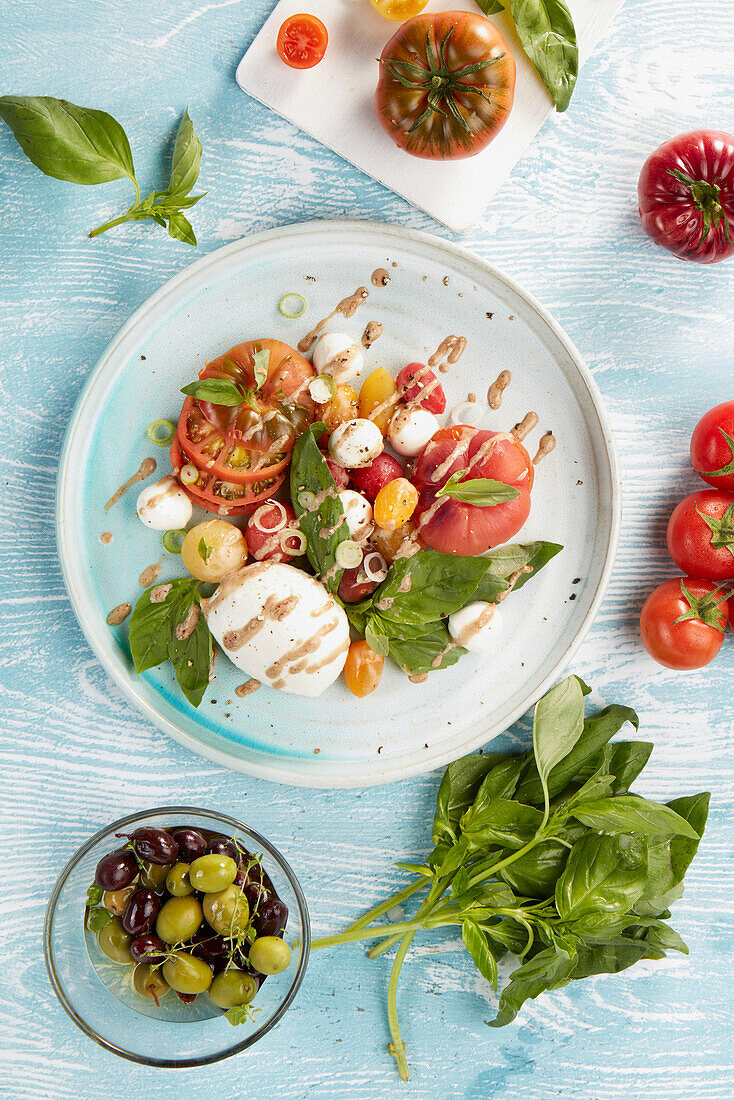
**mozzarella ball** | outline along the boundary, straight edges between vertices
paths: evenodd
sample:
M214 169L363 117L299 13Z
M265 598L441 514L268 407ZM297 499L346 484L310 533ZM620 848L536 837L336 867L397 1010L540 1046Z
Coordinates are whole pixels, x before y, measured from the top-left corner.
M215 518L198 524L187 533L182 546L181 555L183 564L194 577L200 580L213 583L220 581L224 575L242 566L249 555L244 533L232 523L220 518Z
M449 615L448 628L452 640L472 653L485 653L490 649L501 628L501 618L496 604L480 601L476 601Z
M318 696L336 680L344 667L350 642L349 624L344 610L315 578L288 564L263 561L247 566L225 577L204 608L209 629L227 657L245 674L276 689L304 696Z
M338 494L346 519L346 523L352 539L358 542L362 541L370 535L373 527L373 511L370 503L362 494L350 489L345 489Z
M434 414L425 409L408 406L403 406L396 411L391 420L388 428L387 439L397 454L407 457L413 457L419 454L439 427L438 421Z
M355 469L367 466L382 452L384 445L382 434L378 426L370 420L357 418L340 424L331 434L328 445L329 455L335 463L349 469Z
M136 506L139 519L147 526L156 530L177 530L185 527L192 517L193 507L191 501L175 477L167 476L142 490L138 497Z
M315 346L313 354L313 364L318 373L331 376L339 384L348 382L362 371L364 363L362 349L346 335L341 333L326 332L319 339Z

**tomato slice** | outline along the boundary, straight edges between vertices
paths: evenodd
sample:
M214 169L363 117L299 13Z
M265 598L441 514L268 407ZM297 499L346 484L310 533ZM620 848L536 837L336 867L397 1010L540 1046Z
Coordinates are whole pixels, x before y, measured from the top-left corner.
M287 469L296 439L314 419L315 406L308 392L308 386L315 373L311 364L294 349L279 340L262 339L242 343L207 364L199 378L220 378L233 380L248 395L240 406L223 406L187 397L178 420L177 435L181 447L193 464L227 482L238 484L247 484L276 476ZM267 378L258 389L254 372L255 352L269 351Z
M279 29L276 45L278 54L283 62L291 68L306 69L316 66L323 58L328 44L328 32L322 21L315 16L307 13L300 13L287 18Z
M412 480L420 495L413 518L422 541L436 551L463 555L478 555L514 536L524 524L530 511L534 469L528 451L511 435L482 430L466 425L459 425L436 432L417 460ZM481 508L449 497L438 497L437 493L453 473L466 472L462 480L492 478L518 489L518 496L507 502Z
M187 464L195 466L199 472L199 480L193 484L181 483L184 490L193 502L204 509L217 515L235 517L249 514L264 500L275 494L285 480L287 469L276 475L243 484L224 480L210 469L201 469L182 448L177 434L171 446L170 453L174 476L179 477L182 467Z

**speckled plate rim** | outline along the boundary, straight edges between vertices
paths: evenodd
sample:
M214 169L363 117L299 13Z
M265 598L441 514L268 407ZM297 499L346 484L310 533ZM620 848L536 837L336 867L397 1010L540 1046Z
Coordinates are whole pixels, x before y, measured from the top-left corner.
M620 466L613 431L599 388L575 345L555 319L532 295L491 263L463 247L432 234L392 224L352 219L313 219L255 233L217 249L193 263L166 282L140 305L109 343L91 371L76 402L62 445L56 488L55 532L63 578L75 616L90 646L121 692L149 721L190 751L223 767L269 781L296 786L326 788L356 788L382 784L433 771L464 754L474 751L508 728L548 690L571 661L589 631L608 589L621 531L622 493ZM546 676L535 685L503 721L501 730L492 728L469 739L456 751L439 751L411 764L399 763L380 767L375 760L355 774L299 770L297 761L290 763L280 758L272 764L235 756L203 743L158 713L137 691L124 669L109 659L103 641L87 618L82 590L75 577L64 529L67 495L66 488L77 425L91 399L95 385L106 368L109 359L135 326L163 307L166 299L188 281L228 256L297 234L331 231L393 238L396 249L404 242L415 242L478 268L519 297L538 316L564 348L585 387L598 421L606 456L611 489L609 533L598 588L579 627Z

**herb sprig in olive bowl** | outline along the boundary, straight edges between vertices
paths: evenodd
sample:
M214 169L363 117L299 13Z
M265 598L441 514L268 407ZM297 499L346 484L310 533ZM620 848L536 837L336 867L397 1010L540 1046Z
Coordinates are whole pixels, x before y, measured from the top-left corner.
M274 847L247 826L226 816L194 808L174 807L142 812L117 821L90 839L64 868L48 905L45 930L45 955L50 978L61 1003L77 1025L101 1045L133 1061L156 1066L192 1066L210 1063L249 1047L277 1023L293 999L305 973L311 936L305 899L293 871Z

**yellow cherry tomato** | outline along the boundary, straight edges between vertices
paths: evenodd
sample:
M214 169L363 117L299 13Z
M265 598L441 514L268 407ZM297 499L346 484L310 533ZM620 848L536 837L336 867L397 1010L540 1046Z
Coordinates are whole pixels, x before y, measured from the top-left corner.
M382 556L389 565L395 560L398 553L407 542L414 543L415 547L419 548L413 526L409 522L393 531L376 527L370 537L370 543Z
M348 652L344 670L346 685L352 694L360 698L367 696L377 688L382 675L384 663L384 656L375 652L364 639L351 644Z
M342 423L359 418L359 398L354 388L348 385L338 385L335 394L330 401L317 407L317 416L326 426L331 433Z
M181 551L182 563L196 579L214 583L218 582L225 574L234 570L247 560L247 545L243 532L233 524L223 519L215 518L196 525L186 534Z
M427 4L428 0L370 0L373 7L383 17L394 22L402 22L413 17L423 11Z
M373 506L373 514L375 523L384 530L393 531L407 523L416 508L419 497L418 491L412 483L405 478L397 478L385 485L378 493Z
M362 385L359 396L359 414L361 418L373 420L385 436L389 423L398 402L396 382L384 368L377 368L368 377ZM376 408L381 410L374 415Z

